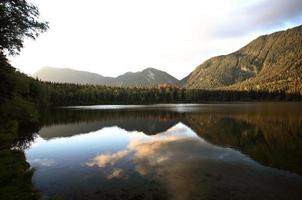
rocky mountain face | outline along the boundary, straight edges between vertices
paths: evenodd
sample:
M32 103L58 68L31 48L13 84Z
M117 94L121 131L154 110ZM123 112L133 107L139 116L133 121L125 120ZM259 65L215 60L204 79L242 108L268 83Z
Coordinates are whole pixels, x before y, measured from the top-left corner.
M119 76L115 78L111 77L105 77L101 75L84 71L79 71L66 68L63 69L61 68L44 67L33 75L33 77L36 77L41 80L62 83L68 83L91 84L97 85L118 86L152 86L160 84L179 84L179 80L175 78L167 73L153 68L148 68L142 71L133 73L134 72L129 72Z
M273 34L261 36L239 50L231 54L214 57L206 61L195 69L191 74L185 86L188 88L211 89L254 90L279 91L287 91L296 92L302 90L302 25L294 28L283 31L273 33Z

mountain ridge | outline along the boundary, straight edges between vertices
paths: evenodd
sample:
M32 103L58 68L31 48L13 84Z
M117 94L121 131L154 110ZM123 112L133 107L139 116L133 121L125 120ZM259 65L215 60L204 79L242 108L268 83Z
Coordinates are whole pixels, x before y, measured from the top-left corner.
M301 91L302 87L301 79L302 73L302 26L298 26L293 28L282 31L275 32L271 34L260 36L238 50L230 54L213 57L207 60L196 68L192 73L185 85L187 88L198 89L215 89L238 90L254 90L277 91L288 91L292 92Z
M133 72L127 72L123 74L116 77L109 77L103 76L99 74L85 71L76 70L68 68L43 67L35 73L32 76L41 80L46 81L62 83L67 83L90 84L96 85L117 86L153 86L161 84L179 85L180 81L171 75L166 72L153 68L147 68L141 71Z
M302 92L302 25L293 28L260 36L233 53L213 57L207 60L200 65L188 75L180 80L177 79L166 72L152 68L147 68L141 71L135 72L127 72L116 77L106 77L99 74L89 72L74 70L67 68L43 68L33 75L45 81L89 84L125 87L132 86L153 86L163 84L178 85L190 89L225 90L250 90L273 91Z

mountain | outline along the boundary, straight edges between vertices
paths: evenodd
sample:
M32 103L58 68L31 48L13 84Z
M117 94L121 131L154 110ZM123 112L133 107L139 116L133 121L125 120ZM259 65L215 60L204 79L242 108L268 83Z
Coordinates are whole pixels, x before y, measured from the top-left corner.
M114 82L114 78L109 77L105 77L101 75L84 71L79 71L67 68L62 68L44 67L35 73L33 76L39 78L40 80L47 81L62 83L74 83L85 84L106 85L113 84Z
M179 85L181 86L185 86L187 82L188 81L190 76L191 76L192 73L190 73L190 74L183 78L184 79L179 80Z
M44 67L34 74L33 77L36 77L44 81L47 81L63 83L68 83L91 84L97 85L120 86L152 86L165 83L170 84L177 84L179 83L178 79L177 79L165 72L152 68L148 68L142 71L133 73L134 72L128 72L115 78L111 77L105 77L101 75L84 71L79 71L71 69L66 68L62 68Z
M268 35L264 35L254 40L244 47L231 54L214 57L206 61L195 69L190 76L185 86L188 88L213 89L251 90L284 91L302 91L302 25L294 28L278 32Z
M148 68L142 71L133 73L134 72L129 72L117 77L116 80L116 85L121 86L132 86L136 85L145 86L163 84L165 83L170 84L178 84L178 79L177 79L165 72L152 68Z

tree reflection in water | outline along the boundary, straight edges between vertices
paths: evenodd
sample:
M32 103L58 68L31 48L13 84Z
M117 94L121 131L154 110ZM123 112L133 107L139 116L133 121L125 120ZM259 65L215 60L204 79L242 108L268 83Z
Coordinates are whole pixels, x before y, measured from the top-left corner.
M299 199L301 193L299 189L302 185L301 176L286 171L301 174L302 159L302 131L302 114L295 104L271 104L241 104L219 105L205 105L187 109L164 108L151 107L136 109L110 110L80 110L66 109L51 111L42 121L38 137L32 146L27 151L27 158L31 164L39 169L44 167L44 173L38 170L34 178L37 185L46 194L57 193L67 197L75 196L82 198L81 193L75 194L73 189L61 190L62 185L54 186L49 186L49 182L42 180L52 175L52 182L60 181L70 188L77 186L91 199L100 197L107 198L120 198L129 199L133 198L188 199L200 198L265 199L284 199L288 198ZM72 172L74 177L64 180ZM67 167L71 172L63 171ZM60 167L60 172L54 169Z

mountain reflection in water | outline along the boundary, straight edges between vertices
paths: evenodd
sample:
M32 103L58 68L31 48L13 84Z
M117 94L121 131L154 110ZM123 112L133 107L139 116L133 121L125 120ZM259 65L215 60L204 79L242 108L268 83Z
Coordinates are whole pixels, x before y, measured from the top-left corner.
M68 199L300 199L302 194L302 130L301 104L294 104L262 103L258 104L195 105L153 106L111 109L62 109L54 110L44 116L39 133L26 152L27 161L36 169L33 180L36 187L46 196L58 195Z

